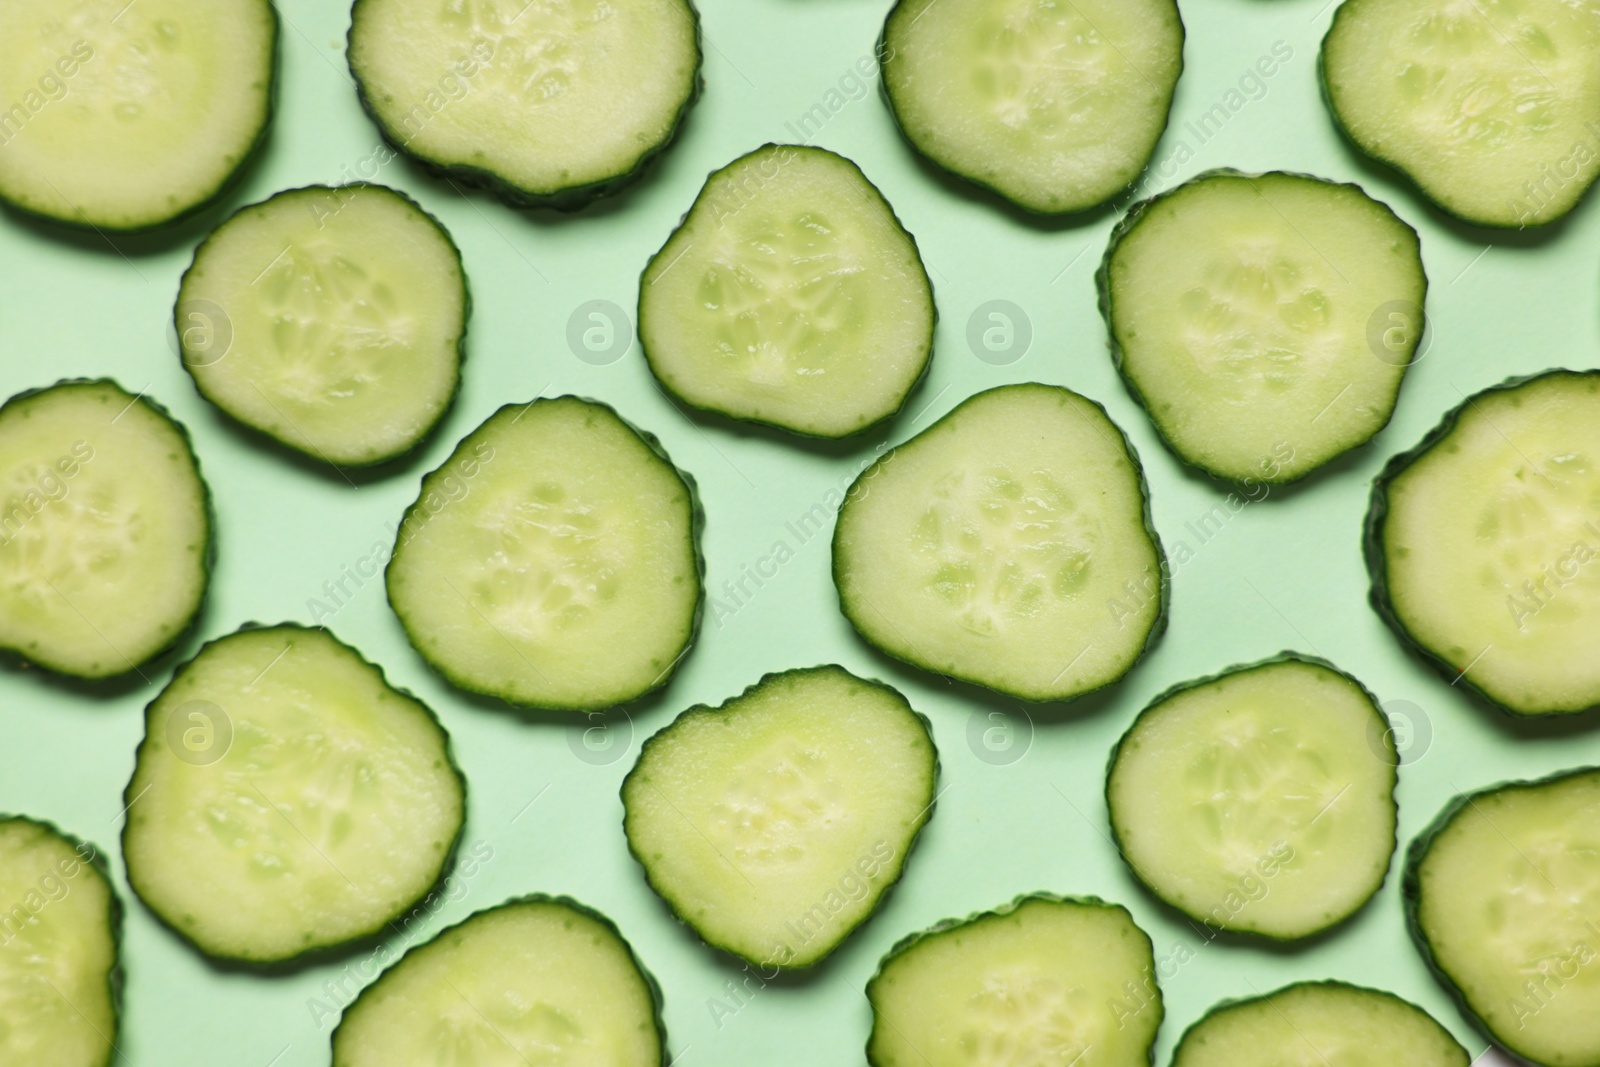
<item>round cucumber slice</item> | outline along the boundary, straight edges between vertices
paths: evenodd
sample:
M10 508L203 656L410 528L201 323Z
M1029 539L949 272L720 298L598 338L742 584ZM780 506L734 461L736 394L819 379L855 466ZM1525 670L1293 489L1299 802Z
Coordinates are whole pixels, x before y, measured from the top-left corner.
M411 908L437 883L455 846L464 820L465 784L450 755L448 737L426 705L388 685L381 670L325 631L286 624L237 632L206 644L145 710L145 734L129 784L123 848L130 886L159 918L209 956L258 963L280 962L375 934Z
M698 548L700 513L691 478L676 468L654 438L635 429L605 405L569 396L504 406L464 439L446 463L423 479L419 499L406 511L386 573L388 598L416 651L454 685L524 707L596 711L632 700L664 684L692 643L701 614L703 569Z
M1600 12L1589 5L1555 0L1348 0L1339 7L1322 47L1321 69L1326 98L1336 121L1362 151L1403 171L1439 208L1474 224L1520 229L1547 223L1569 212L1600 173Z
M1600 522L1594 503L1600 499L1600 372L1556 370L1502 384L1468 398L1413 450L1393 458L1375 482L1367 520L1366 551L1374 604L1398 635L1437 665L1453 683L1471 688L1513 715L1544 715L1578 712L1600 704Z
M185 430L151 400L127 393L111 380L73 380L13 397L0 407L0 646L55 672L85 678L104 678L130 673L171 647L192 625L207 589L212 532L208 493Z
M92 845L65 836L51 826L20 816L0 817L0 903L0 964L0 1061L11 1067L108 1067L117 1056L121 907L105 872L105 862Z
M694 706L646 742L622 787L627 842L652 886L705 942L766 968L804 968L823 959L871 914L897 879L934 802L939 760L926 722L896 690L828 665L772 674L719 707Z
M691 406L816 437L841 437L861 431L895 414L929 363L935 318L931 287L915 244L882 196L853 162L821 148L768 144L712 174L677 230L644 269L639 298L640 337L651 371L669 393Z
M1422 1009L1390 993L1332 981L1296 983L1267 995L1220 1004L1185 1032L1175 1052L1172 1067L1390 1067L1468 1067L1471 1057L1449 1032Z
M12 0L0 7L0 104L0 182L0 200L30 214L103 231L138 231L161 227L218 199L262 140L271 114L278 24L269 0L91 0L66 7L51 0Z
M410 1063L470 1064L474 1067L527 1067L531 1064L569 1064L575 1067L657 1067L666 1062L660 991L611 920L571 899L534 895L481 911L410 951L361 993L342 1018L332 1037L333 1067L390 1067Z
M1167 444L1184 462L1224 479L1247 484L1291 482L1367 441L1388 423L1405 372L1421 340L1426 282L1417 232L1356 186L1280 172L1255 175L1226 170L1209 172L1134 207L1115 229L1098 277L1102 312L1110 329L1117 368Z
M316 186L282 192L236 213L200 245L180 287L174 315L184 366L203 395L235 419L304 454L340 466L368 466L394 458L414 448L445 413L458 387L469 300L459 252L443 226L405 195L380 185L358 184L335 188Z
M670 142L699 89L701 56L697 13L690 0L641 0L621 6L602 0L581 0L559 5L510 0L484 0L467 5L440 5L429 0L355 0L347 57L365 108L390 144L438 173L486 186L511 204L575 209L639 176L647 162Z
M994 1063L1047 1064L1076 1067L1148 1067L1163 1010L1151 942L1124 907L1094 899L1032 894L997 910L942 924L903 940L886 956L866 988L874 1018L866 1054L871 1067L981 1067Z
M1513 782L1456 798L1410 847L1405 882L1407 909L1413 935L1438 976L1466 1011L1498 1045L1541 1067L1592 1067L1600 1063L1600 816L1600 768L1583 768L1533 782Z
M927 430L881 457L857 478L840 510L833 541L833 572L842 610L863 639L896 659L1028 701L1066 700L1113 683L1129 670L1161 631L1167 589L1162 551L1149 519L1145 484L1135 450L1098 404L1062 387L1032 383L998 387L969 398Z
M1318 934L1349 917L1380 889L1396 845L1396 758L1387 719L1361 683L1323 662L1286 652L1279 657L1178 686L1157 698L1142 712L1112 752L1106 790L1113 833L1132 872L1162 900L1209 927L1291 940Z
M1077 0L1063 5L1050 0L898 0L887 19L880 46L885 94L900 128L915 149L949 172L991 190L1027 211L1044 214L1078 213L1103 203L1130 185L1146 166L1164 129L1183 60L1184 29L1174 0Z

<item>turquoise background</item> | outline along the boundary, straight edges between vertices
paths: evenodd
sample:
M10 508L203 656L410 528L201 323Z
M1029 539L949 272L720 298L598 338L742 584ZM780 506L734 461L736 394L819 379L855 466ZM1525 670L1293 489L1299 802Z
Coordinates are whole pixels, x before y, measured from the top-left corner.
M309 598L389 535L422 476L501 403L570 392L602 398L657 435L702 487L711 591L787 538L796 555L735 613L712 621L672 684L588 740L562 717L523 718L447 687L409 649L376 581L367 583L328 625L439 710L471 785L464 851L481 841L494 854L426 925L430 931L510 896L536 890L571 894L612 915L664 987L671 1051L686 1065L857 1063L871 1020L862 989L882 953L905 933L1039 889L1096 894L1127 904L1165 957L1185 946L1194 957L1168 979L1158 1062L1209 1004L1299 979L1333 977L1382 986L1426 1005L1476 1053L1484 1047L1427 973L1405 935L1395 875L1349 925L1310 945L1287 950L1222 938L1208 945L1137 887L1108 844L1101 790L1106 753L1140 707L1170 684L1289 648L1329 657L1418 723L1399 785L1403 844L1458 790L1600 760L1600 739L1586 723L1516 728L1409 657L1368 607L1359 539L1370 479L1389 455L1410 446L1464 395L1514 374L1597 363L1596 267L1600 206L1590 196L1565 223L1536 234L1490 235L1443 218L1396 176L1368 165L1336 136L1316 89L1316 50L1332 12L1323 0L1186 0L1187 66L1145 194L1212 166L1297 170L1361 183L1422 232L1432 323L1427 356L1411 370L1392 424L1371 443L1303 484L1241 509L1202 545L1188 528L1222 501L1226 490L1179 467L1115 378L1091 280L1119 209L1054 223L1023 218L919 165L896 132L875 84L851 100L849 75L873 49L886 5L855 0L705 0L705 90L676 143L636 187L581 214L522 213L393 160L376 177L410 193L447 225L461 247L475 298L463 392L439 434L398 471L351 479L260 447L199 400L170 345L170 305L194 244L230 210L283 188L350 178L381 146L347 76L342 51L349 12L335 3L284 2L280 106L268 149L223 206L160 236L109 240L4 215L0 229L0 395L74 376L108 375L165 403L191 430L217 505L220 556L199 633L129 686L85 692L26 669L0 672L0 808L46 818L113 851L144 705L198 644L249 621L313 620ZM905 440L977 389L1024 379L1066 384L1103 403L1137 446L1151 482L1155 520L1170 555L1185 540L1195 556L1175 573L1169 629L1153 653L1117 687L1072 706L1029 709L904 668L867 650L837 612L823 537L799 545L784 525L850 478L881 444ZM739 967L698 945L647 889L623 842L617 789L642 740L692 702L724 700L766 671L825 661L892 682L932 719L943 762L940 802L900 885L876 917L813 975L774 983L719 1019L710 1008ZM887 429L838 448L688 417L656 390L635 346L609 366L579 360L566 342L569 318L590 300L634 308L638 274L715 167L786 132L786 126L842 88L815 142L850 156L883 191L922 246L942 316L930 375ZM353 957L275 977L214 968L160 927L131 895L112 856L126 904L124 1062L142 1067L324 1065L334 1016L312 1010ZM992 299L1015 302L1031 320L1032 344L1021 360L999 367L976 359L965 337L974 308ZM1190 128L1280 41L1293 55L1203 144ZM1010 726L1013 749L986 751L984 730Z

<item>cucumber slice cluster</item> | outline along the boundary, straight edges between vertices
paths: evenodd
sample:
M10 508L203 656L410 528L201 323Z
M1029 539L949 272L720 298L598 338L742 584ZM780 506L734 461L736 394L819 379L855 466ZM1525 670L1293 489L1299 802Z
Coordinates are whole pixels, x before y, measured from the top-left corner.
M927 430L881 457L858 477L840 510L833 541L833 571L843 613L868 643L905 662L1030 701L1065 700L1112 683L1128 671L1158 634L1163 621L1166 589L1162 551L1149 520L1145 484L1135 451L1099 405L1065 388L1032 383L994 388L969 398Z
M1470 687L1514 715L1545 715L1581 711L1600 703L1600 523L1594 504L1600 497L1600 372L1554 371L1508 382L1468 398L1413 450L1394 458L1375 482L1367 523L1366 549L1374 605L1401 637L1441 667L1454 683Z
M1221 1004L1185 1032L1173 1056L1172 1067L1395 1067L1469 1067L1470 1055L1437 1021L1420 1008L1390 993L1331 981L1296 983L1267 995Z
M831 665L772 674L718 708L697 705L647 741L622 787L627 839L655 891L708 943L764 968L806 967L824 958L874 911L883 895L897 879L933 804L939 763L927 722L894 689Z
M1133 207L1114 232L1098 280L1118 371L1171 449L1188 464L1233 482L1278 484L1294 480L1370 439L1389 421L1404 374L1421 340L1426 283L1417 233L1358 187L1295 174L1213 171Z
M1174 0L1076 0L1062 5L1051 0L898 0L887 18L880 47L885 93L901 130L916 149L944 169L991 190L1025 210L1045 214L1079 212L1108 201L1139 177L1165 128L1175 87L1183 66L1184 29Z
M626 4L585 0L556 4L514 0L477 0L441 5L432 0L355 0L347 56L364 106L389 142L432 170L488 187L510 203L573 209L626 184L670 141L698 90L701 58L697 14L690 0L639 0Z
M363 467L397 457L413 448L443 416L458 387L469 296L458 250L443 227L407 196L382 186L358 184L335 188L316 186L286 191L237 212L200 245L182 281L174 314L183 363L201 393L233 418L300 452L333 464Z
M448 737L426 705L386 684L382 671L323 630L287 625L237 632L205 645L146 709L144 737L127 791L123 848L130 885L156 915L210 956L261 963L282 961L375 934L414 905L440 880L464 820L465 785L450 756Z
M595 710L630 701L664 684L692 642L701 614L703 570L698 549L700 513L691 478L679 471L651 437L634 429L605 405L569 396L503 407L464 439L446 463L423 479L420 497L405 513L386 575L388 598L418 653L455 685L526 707Z
M1107 782L1107 800L1114 835L1130 868L1158 897L1210 928L1247 932L1284 940L1311 937L1348 917L1376 893L1385 878L1396 843L1396 763L1388 721L1361 683L1323 662L1286 653L1277 658L1176 687L1146 707L1113 751Z
M866 1054L872 1067L982 1067L996 1063L1085 1067L1147 1067L1163 1011L1151 941L1123 907L1091 898L1064 898L1035 893L995 911L945 923L904 940L886 956L866 989L874 1017Z
M207 588L212 534L209 497L184 429L151 400L130 394L110 380L74 380L15 396L0 407L0 646L60 674L101 679L131 672L173 645L194 621Z
M344 1015L332 1038L333 1067L395 1067L400 1064L456 1064L477 1067L527 1067L532 1064L563 1064L575 1067L657 1067L667 1061L658 987L610 920L570 899L532 896L481 911L410 951L362 993Z
M0 906L9 909L0 912L0 1061L10 1067L108 1067L117 1056L121 907L106 876L104 862L92 845L66 837L53 827L21 816L0 817Z
M1571 210L1600 173L1600 154L1595 151L1595 124L1600 121L1600 15L1591 4L1552 0L1345 0L1323 43L1321 68L1326 98L1337 122L1361 150L1402 170L1440 209L1484 226L1520 228L1548 223Z
M1439 977L1494 1041L1521 1058L1546 1067L1585 1067L1600 1063L1600 769L1585 768L1533 782L1514 782L1456 798L1411 846L1404 885L1412 933Z
M936 318L930 284L914 241L882 196L853 162L821 148L768 144L712 174L679 227L645 268L639 294L639 333L651 370L667 391L691 406L818 437L845 437L895 414L929 362Z
M158 227L208 205L222 193L262 139L271 114L278 24L269 0L94 0L66 5L50 0L11 0L0 7L0 193L1 200L23 211L70 224L112 231L138 231Z

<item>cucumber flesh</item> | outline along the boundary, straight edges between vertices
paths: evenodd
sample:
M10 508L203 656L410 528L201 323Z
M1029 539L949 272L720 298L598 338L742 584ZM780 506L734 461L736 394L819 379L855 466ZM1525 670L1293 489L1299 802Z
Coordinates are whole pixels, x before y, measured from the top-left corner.
M153 912L211 957L275 963L376 933L402 915L436 884L455 845L464 817L464 784L450 757L447 736L425 705L386 684L381 670L322 630L285 625L242 630L204 646L146 710L146 732L127 791L128 815L122 841L130 885Z
M411 951L366 989L345 1013L332 1038L333 1067L393 1067L400 1064L456 1064L477 1067L527 1067L531 1064L560 1064L564 1067L656 1067L664 1062L664 1038L654 983L610 921L571 901L532 896L480 912Z
M330 463L357 466L376 464L411 450L442 417L457 389L469 297L459 253L443 227L405 195L379 185L317 186L283 192L236 213L201 244L179 290L175 316L184 365L203 395L236 419L297 450Z
M1087 1067L1147 1067L1163 1010L1150 940L1124 908L1092 899L1063 899L1036 894L1008 907L915 935L893 948L866 989L874 1017L866 1055L872 1067L985 1067L995 1063Z
M882 196L853 162L821 148L768 144L712 174L682 223L644 270L639 303L640 336L652 371L667 390L691 406L818 437L839 437L859 431L897 412L930 359L935 315L930 284L915 245Z
M0 410L0 646L54 671L86 679L128 674L171 646L191 625L207 588L211 533L208 495L184 429L148 400L128 394L112 381L71 381L13 397Z
M1172 1067L1394 1067L1467 1067L1471 1061L1468 1052L1428 1013L1390 993L1333 982L1298 983L1267 995L1219 1005L1185 1032L1175 1052Z
M832 665L771 675L718 708L693 707L648 741L622 787L627 841L655 889L705 941L763 967L807 967L827 955L871 914L896 879L933 805L938 759L927 725L898 692Z
M1114 233L1101 275L1102 306L1112 333L1119 370L1169 446L1183 461L1232 482L1291 482L1371 438L1389 421L1406 368L1421 339L1426 282L1416 232L1357 187L1284 172L1253 175L1224 171L1201 176L1134 208ZM1394 344L1375 349L1373 337Z
M66 8L49 0L17 0L0 7L0 89L0 157L0 199L24 211L64 222L106 230L134 231L158 227L207 204L221 194L262 137L271 113L278 18L268 0L89 0Z
M1600 769L1588 768L1536 782L1508 784L1457 799L1411 848L1405 885L1413 932L1438 973L1468 1011L1496 1042L1527 1061L1552 1067L1583 1067L1600 1063L1600 835Z
M392 144L432 168L488 185L511 202L574 208L632 178L671 139L698 88L700 60L697 14L688 0L642 0L621 6L604 0L478 0L442 5L426 0L357 0L353 9L347 57L364 105Z
M698 550L698 509L691 483L656 446L603 404L564 397L503 407L463 440L446 464L425 478L418 501L405 513L386 575L389 600L419 654L455 685L525 707L602 709L634 699L664 683L693 640L703 598Z
M120 908L93 845L67 839L53 829L25 817L0 817L0 898L10 909L0 913L0 1061L11 1067L108 1067L115 1057L118 1028L116 993Z
M1600 372L1555 371L1485 391L1466 400L1414 451L1396 458L1375 485L1367 538L1375 601L1403 637L1443 665L1452 676L1515 714L1538 715L1580 711L1600 703L1600 480Z
M1147 520L1145 489L1137 456L1099 405L1063 387L1027 384L994 388L971 397L923 433L886 454L859 476L840 511L834 538L834 575L842 609L856 630L873 645L905 662L1031 701L1064 700L1114 682L1130 669L1160 628L1165 593L1160 546Z
M1114 834L1133 872L1160 898L1207 926L1289 940L1314 935L1349 917L1381 887L1396 844L1395 761L1375 758L1372 742L1389 737L1389 723L1360 683L1325 664L1288 654L1275 660L1231 670L1215 678L1181 686L1151 703L1119 742L1108 774L1107 797Z
M1403 170L1441 209L1484 226L1521 228L1547 223L1569 212L1600 172L1597 132L1600 121L1600 13L1591 5L1552 0L1348 0L1339 8L1323 46L1322 67L1326 96L1338 122L1362 150Z
M1172 96L1182 67L1183 26L1173 0L950 0L899 0L887 18L882 43L884 88L901 130L919 151L949 171L992 190L1026 210L1050 214L1082 211L1103 203L1131 184L1145 167L1167 123Z

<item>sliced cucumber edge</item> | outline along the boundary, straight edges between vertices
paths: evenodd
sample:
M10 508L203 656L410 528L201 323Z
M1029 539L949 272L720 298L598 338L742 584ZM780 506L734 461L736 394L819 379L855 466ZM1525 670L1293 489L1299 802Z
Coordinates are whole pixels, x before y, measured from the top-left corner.
M928 274L919 244L877 185L871 181L853 159L820 146L786 144L769 141L709 172L694 200L656 252L651 255L640 274L640 295L636 305L636 333L652 379L676 403L692 410L724 418L734 422L771 428L809 440L850 440L884 426L900 414L911 397L927 378L933 355L935 335L939 314L932 281ZM895 224L909 241L930 296L932 312L922 364L894 409L857 428L836 435L803 430L772 420L737 414L715 406L698 404L673 389L659 374L645 334L644 290L645 280L669 244L688 223L690 217L705 197L713 179L762 151L783 148L825 153L849 165L877 197Z
M151 916L207 961L259 974L281 975L329 961L348 952L377 943L394 920L409 913L438 892L450 877L465 829L470 799L468 781L455 757L452 737L432 706L410 690L391 683L383 665L368 659L359 649L342 641L329 628L292 622L266 624L252 621L204 643L194 655L174 670L172 677L140 713L145 731L134 751L135 762L122 796L126 813L143 793L133 790L140 777L140 752L147 744L160 743L161 732L153 728L152 711L165 693L209 647L242 633L278 630L320 631L337 645L353 653L364 664L376 669L381 685L415 703L441 732L445 762L460 783L462 794L462 818L448 847L440 855L438 875L423 893L373 927L342 940L308 946L292 956L265 958L219 954L208 950L172 922L146 898L137 885L132 868L125 865L125 874L129 888ZM126 818L118 840L125 858L132 820Z
M629 852L640 868L649 887L682 926L691 931L707 947L764 970L768 968L787 974L812 972L879 912L894 887L903 879L907 863L936 807L938 796L937 785L942 768L931 722L927 716L915 709L898 689L876 678L861 677L832 661L814 666L769 672L737 694L715 706L702 703L691 706L645 740L636 759L619 788L619 798L625 798L627 789L650 747L670 729L688 718L719 715L729 705L784 677L832 668L842 672L855 680L886 691L903 702L925 731L933 758L932 773L935 797L921 813L911 832L905 848L899 852L892 876L882 884L867 910L856 923L843 931L818 954L802 963L782 964L770 959L752 959L707 937L686 915L683 908L657 884L627 829L628 815L625 799L622 825Z

